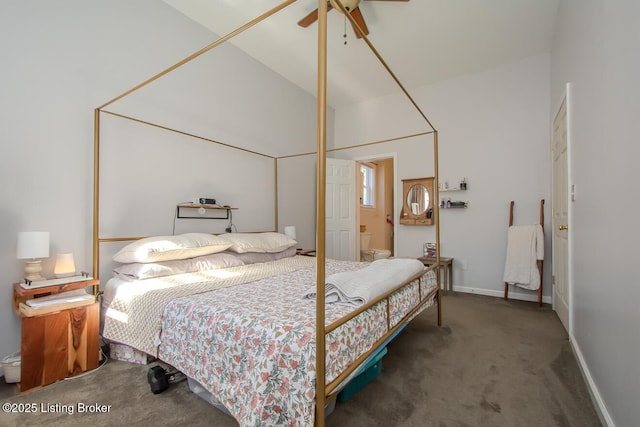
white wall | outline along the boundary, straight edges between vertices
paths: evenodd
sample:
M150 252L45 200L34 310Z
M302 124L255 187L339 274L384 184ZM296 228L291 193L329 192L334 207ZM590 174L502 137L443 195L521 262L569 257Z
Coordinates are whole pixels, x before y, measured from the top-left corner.
M0 18L0 49L3 54L3 65L0 69L0 113L3 118L0 134L0 230L0 282L5 289L0 295L0 358L20 348L20 325L18 317L11 311L11 284L23 277L23 263L15 259L17 231L51 231L51 257L44 261L44 274L51 278L55 256L59 252L73 252L78 270L91 270L92 247L93 112L95 108L212 42L217 37L161 2L151 0L94 2L80 0L50 1L3 0ZM110 106L110 110L135 115L149 121L169 121L168 125L182 130L207 133L206 137L274 155L296 152L309 152L315 149L315 99L229 45L214 54L222 62L212 69L191 68L167 81L157 82L134 97ZM202 157L213 149L198 143L187 152L198 157L190 161L184 149L175 153L175 168L158 171L161 183L176 182L166 191L156 187L145 192L121 180L111 192L137 190L141 198L151 196L170 211L155 213L153 229L170 231L175 203L199 195L218 197L221 202L239 207L235 220L241 231L274 224L273 189L263 191L242 180L252 176L256 184L265 185L274 181L273 161L261 161L247 170L244 156L228 155L208 160ZM149 130L135 135L146 145L156 140L163 145L173 144L172 137ZM121 223L128 215L135 217L136 209L126 209L132 193L128 193L126 203L109 206ZM158 158L149 147L149 163L167 158ZM214 117L205 113L205 108L218 106ZM193 180L180 188L180 176ZM246 190L242 195L236 191L239 184ZM232 171L245 177L237 180ZM208 64L212 59L197 59Z
M545 225L548 236L550 223L549 80L549 55L540 55L473 75L450 80L409 91L439 132L439 155L440 179L456 185L464 176L468 183L468 192L440 194L469 201L469 208L462 210L442 210L441 215L441 233L442 255L455 257L455 287L460 290L498 296L502 295L510 200L516 201L515 224L538 223L540 199L546 199ZM335 141L337 147L376 141L427 130L400 94L368 102L336 111ZM421 136L395 142L336 152L340 157L353 158L396 151L398 160L396 190L397 206L401 206L402 188L400 179L434 176L431 136ZM435 241L435 228L397 225L398 256L421 256L423 242ZM551 257L546 257L544 297L550 302ZM511 294L520 298L535 298L534 292L512 289ZM551 242L547 236L547 251ZM461 270L465 261L468 269Z
M635 265L639 254L636 238L637 212L640 205L633 189L637 178L637 160L640 156L637 125L640 108L640 87L637 80L640 75L640 29L636 23L640 12L640 3L631 1L587 0L561 0L552 54L551 93L551 115L556 111L564 94L566 82L571 84L570 112L570 180L576 187L576 201L570 205L569 231L573 278L571 300L572 330L571 341L600 409L606 426L637 426L640 419L640 370L637 363L640 358L640 312L639 308L640 292Z
M315 190L316 186L316 176L317 164L315 155L306 155L281 159L278 160L278 215L279 231L284 232L284 226L296 226L296 232L298 244L297 248L310 249L316 249L315 233L316 225L316 218L317 194Z

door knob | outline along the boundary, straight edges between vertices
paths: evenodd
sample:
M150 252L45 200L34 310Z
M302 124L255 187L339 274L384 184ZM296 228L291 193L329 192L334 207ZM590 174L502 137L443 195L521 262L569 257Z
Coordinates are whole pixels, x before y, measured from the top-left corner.
M568 226L566 225L560 225L559 228L560 231L567 230L568 230Z

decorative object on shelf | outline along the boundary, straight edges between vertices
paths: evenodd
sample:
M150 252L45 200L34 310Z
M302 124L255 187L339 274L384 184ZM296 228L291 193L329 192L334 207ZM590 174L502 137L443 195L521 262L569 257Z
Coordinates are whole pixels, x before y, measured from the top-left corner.
M284 230L284 234L288 237L295 240L296 238L296 227L294 226L285 226Z
M466 179L467 178L463 177L461 182L460 183L460 190L467 190L467 184Z
M453 201L449 198L446 200L443 199L440 203L440 207L441 209L462 208L467 208L468 206L468 202L459 200L453 200Z
M423 256L425 257L432 258L436 257L437 248L437 244L432 242L428 242L423 244Z
M66 253L57 255L54 270L54 274L56 278L62 278L69 277L74 275L76 271L75 265L74 258L72 253Z
M449 187L448 182L446 181L442 183L439 184L439 192L443 192L466 191L468 188L468 184L465 177L463 177L457 187Z
M407 179L403 180L403 205L400 216L400 224L405 225L433 225L433 202L434 180L433 176L427 178Z
M46 279L40 274L42 270L41 259L49 257L49 246L50 232L18 232L17 247L17 259L27 259L25 267L25 279L29 281L39 281Z

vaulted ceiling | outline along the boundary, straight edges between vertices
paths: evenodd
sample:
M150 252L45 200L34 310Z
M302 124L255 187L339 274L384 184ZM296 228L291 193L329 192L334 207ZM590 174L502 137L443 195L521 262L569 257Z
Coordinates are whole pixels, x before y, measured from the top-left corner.
M446 0L374 1L364 0L358 5L370 33L368 38L408 91L413 88L491 68L530 56L550 52L559 0ZM233 39L231 43L290 81L312 94L316 94L317 50L317 22L304 29L296 23L317 8L317 0L299 0ZM363 41L356 38L350 24L337 9L328 13L328 103L336 108L397 92L398 88ZM168 4L218 35L223 36L279 4L280 0L163 0Z

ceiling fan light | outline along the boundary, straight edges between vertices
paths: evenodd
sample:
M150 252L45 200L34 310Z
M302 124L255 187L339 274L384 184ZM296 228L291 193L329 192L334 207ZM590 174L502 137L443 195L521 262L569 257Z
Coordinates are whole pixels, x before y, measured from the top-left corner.
M360 2L360 0L341 0L341 1L344 6L348 11L352 11L356 9L358 6ZM340 10L335 0L330 0L331 5L336 9L340 12Z

